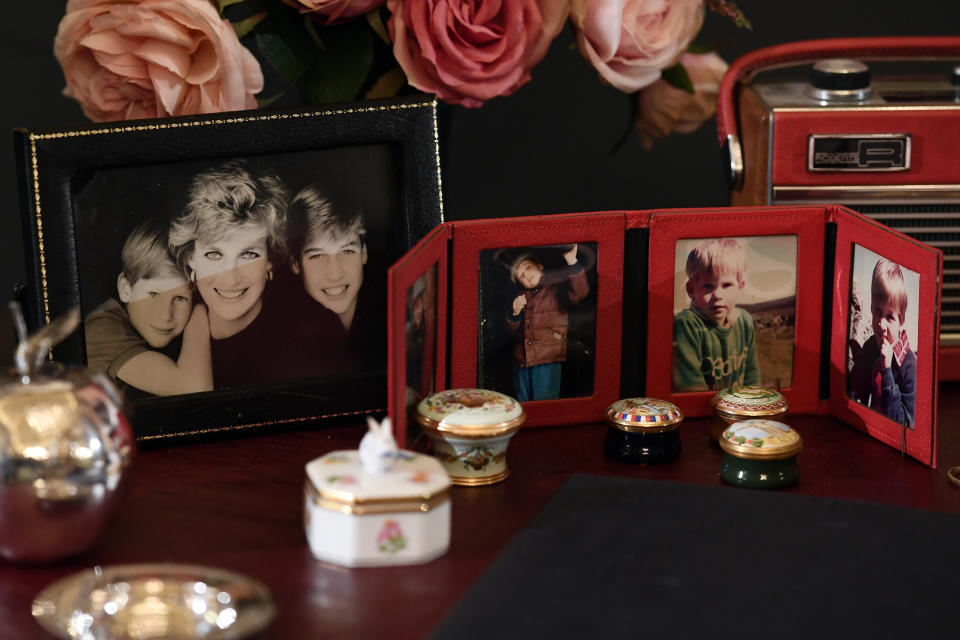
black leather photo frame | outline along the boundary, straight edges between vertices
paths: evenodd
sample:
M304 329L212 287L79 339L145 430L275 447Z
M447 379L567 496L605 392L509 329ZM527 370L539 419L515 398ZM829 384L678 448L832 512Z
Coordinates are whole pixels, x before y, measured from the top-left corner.
M34 330L77 306L86 317L108 302L123 310L117 275L123 271L120 254L135 227L149 217L173 220L183 215L196 175L236 163L255 172L275 174L291 198L311 182L349 195L362 208L366 223L362 281L356 285L368 316L375 318L357 343L384 347L357 367L318 371L300 367L286 377L243 378L241 383L219 384L215 361L213 390L160 396L128 389L127 410L140 445L159 445L218 435L326 424L386 412L386 269L443 219L435 100L422 95L408 98L333 105L306 111L248 111L205 116L105 123L66 129L18 130L14 133L21 187L21 206L28 280L24 290L28 325ZM312 294L296 257L272 258L264 292L274 292L291 324L305 325L286 291ZM52 351L55 361L88 367L90 340L83 327ZM201 278L184 266L194 305L209 304ZM175 362L179 336L167 348ZM328 285L324 291L339 295L343 287ZM311 353L308 343L290 353ZM275 334L286 334L286 324L277 324ZM270 298L265 295L257 302L267 309ZM314 295L313 301L339 313ZM247 295L243 289L229 295Z

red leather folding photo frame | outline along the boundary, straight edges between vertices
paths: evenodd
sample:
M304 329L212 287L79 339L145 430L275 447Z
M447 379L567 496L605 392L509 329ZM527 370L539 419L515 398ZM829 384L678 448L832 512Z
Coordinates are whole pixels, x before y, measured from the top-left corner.
M594 253L595 314L592 383L585 392L553 399L523 402L530 427L601 421L609 404L621 397L650 396L674 401L688 417L709 416L714 389L678 388L672 371L677 352L674 319L696 294L683 267L691 248L711 239L733 240L755 264L745 269L754 290L764 288L772 279L788 285L777 300L747 303L760 333L769 335L771 326L789 339L778 347L777 385L790 404L791 412L831 414L928 465L936 465L936 362L942 253L840 206L788 206L587 213L444 223L390 270L390 408L400 441L410 441L406 431L408 406L399 400L408 396L405 367L407 349L404 319L410 286L434 264L438 265L438 319L435 362L434 390L481 386L483 334L491 317L484 312L484 265L492 252L533 247L580 247L578 255ZM911 278L911 316L917 327L905 343L916 359L915 414L906 428L883 412L884 400L869 407L854 399L849 387L851 277L854 251L895 261ZM864 337L856 345L879 349ZM861 334L869 328L866 318L859 318ZM866 305L861 282L857 300ZM763 261L785 268L761 268ZM764 373L774 356L767 355Z
M673 313L662 313L663 308L673 309L674 303L676 248L681 239L696 238L792 236L796 238L796 292L792 373L789 386L780 389L796 413L815 413L819 402L817 377L803 374L819 368L821 341L825 220L823 208L774 208L763 207L731 210L680 210L652 212L649 219L651 251L649 284L650 308L647 366L649 370L672 361L674 345L673 328ZM716 391L677 392L672 388L670 375L648 377L647 395L670 400L682 408L686 415L695 416L711 414L710 402Z
M939 348L939 315L943 257L940 251L899 234L893 239L888 228L867 218L839 208L834 214L837 229L834 278L833 319L834 326L829 351L830 413L851 425L931 466L936 466L937 369ZM912 318L915 335L909 342L915 364L915 379L914 383L912 415L901 418L899 422L884 415L883 407L869 408L852 397L848 367L852 301L854 286L853 270L858 262L857 253L867 253L866 272L881 258L893 262L906 278L913 275L917 283L909 293L906 312L907 318ZM871 283L862 278L863 299L870 296ZM897 416L892 410L888 415Z
M388 288L390 292L388 308L388 412L392 420L398 443L411 445L418 431L407 424L411 411L422 398L441 388L436 382L446 380L447 300L447 252L451 227L443 223L429 233L387 271Z

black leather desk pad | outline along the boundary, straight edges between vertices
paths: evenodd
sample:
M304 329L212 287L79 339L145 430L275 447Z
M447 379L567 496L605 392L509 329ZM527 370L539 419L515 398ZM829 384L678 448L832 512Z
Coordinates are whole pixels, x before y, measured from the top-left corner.
M505 549L434 630L432 638L640 638L747 637L794 638L831 637L960 637L960 516L874 504L767 491L691 485L626 478L573 475Z

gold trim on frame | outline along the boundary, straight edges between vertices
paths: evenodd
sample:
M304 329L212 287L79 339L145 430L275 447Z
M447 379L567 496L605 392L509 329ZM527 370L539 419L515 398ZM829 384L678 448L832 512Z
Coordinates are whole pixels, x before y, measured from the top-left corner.
M331 418L368 415L385 412L385 408L366 409L292 418L218 427L198 429L187 431L142 436L138 436L135 440L140 441L158 440L205 434L241 430L259 427L306 422Z

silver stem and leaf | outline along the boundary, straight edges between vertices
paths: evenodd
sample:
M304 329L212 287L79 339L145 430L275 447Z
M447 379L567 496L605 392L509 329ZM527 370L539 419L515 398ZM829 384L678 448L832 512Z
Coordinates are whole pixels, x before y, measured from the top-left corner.
M15 367L18 373L22 376L30 377L39 371L53 346L61 342L74 332L79 325L81 317L80 311L78 307L71 308L65 315L55 319L34 333L29 335L21 306L18 302L12 300L9 304L18 339L18 344L14 354Z

